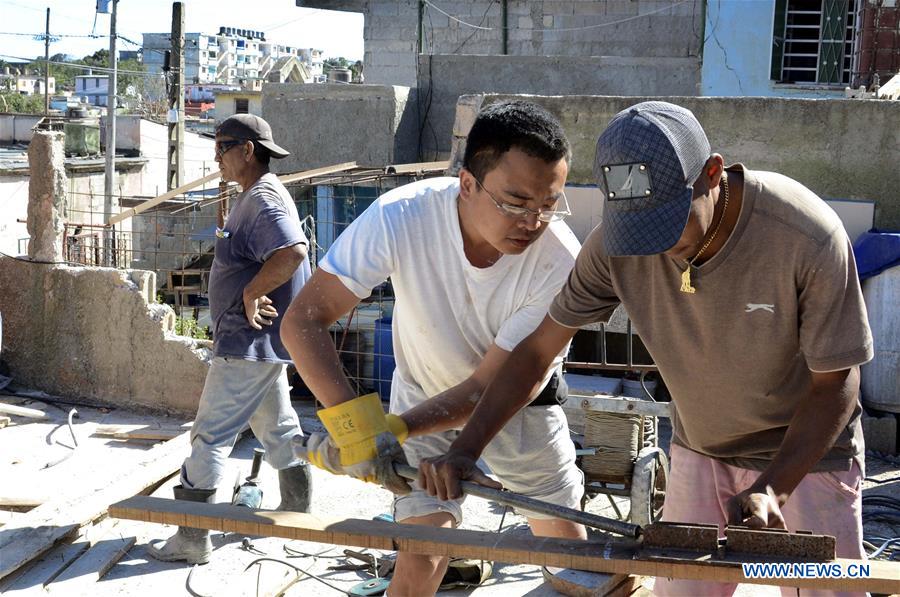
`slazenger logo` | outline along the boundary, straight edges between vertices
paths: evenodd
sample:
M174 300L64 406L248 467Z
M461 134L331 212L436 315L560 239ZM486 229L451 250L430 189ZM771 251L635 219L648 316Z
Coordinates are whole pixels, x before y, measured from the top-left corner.
M769 312L774 314L774 304L766 304L750 303L746 303L745 313L751 313L755 311L762 310Z

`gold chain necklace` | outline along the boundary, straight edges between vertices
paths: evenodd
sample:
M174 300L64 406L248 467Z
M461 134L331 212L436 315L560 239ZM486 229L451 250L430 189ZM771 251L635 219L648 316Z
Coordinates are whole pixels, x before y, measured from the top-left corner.
M718 222L712 234L702 246L696 255L692 259L687 262L687 267L682 274L682 282L680 290L682 292L692 294L696 292L696 288L691 285L691 279L690 275L693 264L705 251L715 238L720 227L724 219L727 210L729 198L729 191L727 178L722 176L722 184L724 192L724 202L722 211Z

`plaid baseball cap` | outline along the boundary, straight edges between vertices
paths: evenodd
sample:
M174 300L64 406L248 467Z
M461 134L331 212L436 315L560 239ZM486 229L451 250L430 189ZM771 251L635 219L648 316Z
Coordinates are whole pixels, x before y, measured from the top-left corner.
M223 135L235 138L257 142L268 150L274 158L284 158L291 154L286 150L274 143L271 126L263 119L253 114L236 114L223 121L216 129L216 135Z
M692 188L711 152L708 140L700 124L689 110L667 102L649 101L637 104L617 114L598 139L594 165L594 175L604 196L604 210L601 228L607 253L613 256L658 254L676 245L687 223L693 193Z

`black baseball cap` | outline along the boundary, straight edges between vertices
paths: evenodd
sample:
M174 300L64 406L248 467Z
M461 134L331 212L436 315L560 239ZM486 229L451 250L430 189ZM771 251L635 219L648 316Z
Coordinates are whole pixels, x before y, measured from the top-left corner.
M236 139L242 139L257 142L268 150L274 158L284 158L291 154L273 141L272 130L270 126L264 119L252 114L238 114L228 118L218 125L216 129L216 135L223 135L232 137Z
M649 255L665 252L677 243L687 223L693 194L693 187L711 153L709 142L699 122L689 110L667 102L648 101L627 108L616 115L598 139L594 165L594 174L604 195L604 207L602 227L605 249L610 256Z

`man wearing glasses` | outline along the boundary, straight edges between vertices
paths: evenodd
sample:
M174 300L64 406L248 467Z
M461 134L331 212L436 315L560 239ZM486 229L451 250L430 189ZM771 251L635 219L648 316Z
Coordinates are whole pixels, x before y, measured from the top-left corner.
M535 104L520 101L490 105L479 114L470 131L460 177L434 178L413 183L385 193L341 234L287 313L281 335L308 387L326 407L319 415L330 434L313 434L307 443L309 462L328 470L384 484L395 493L393 517L403 523L450 527L462 521L461 500L445 501L429 496L425 488L391 475L390 459L406 457L414 466L423 458L444 453L470 415L483 391L517 344L539 324L574 263L580 245L562 220L570 213L563 191L568 169L570 146L556 118ZM508 489L566 507L579 507L584 479L576 466L574 447L557 396L566 393L558 374L564 347L544 369L529 408L522 409L485 449L484 458ZM392 383L389 416L384 414L377 395L358 397L344 374L328 330L330 325L390 276L396 299L393 315L393 346L397 364ZM434 594L447 568L447 558L401 552L388 593L393 596ZM582 525L528 514L535 535L586 538Z
M209 286L210 307L213 323L214 353L191 434L191 453L181 467L181 484L174 489L176 499L211 503L224 474L225 463L239 433L247 423L266 450L266 460L278 472L281 495L280 510L308 512L311 490L309 465L294 457L291 440L300 431L298 418L291 405L285 366L291 359L279 337L280 316L312 274L307 258L308 245L292 197L269 169L270 158L285 158L289 153L273 142L270 125L256 115L242 114L225 119L217 128L215 150L223 180L239 183L243 191L235 200L224 229L218 230ZM167 541L149 547L150 555L161 560L206 564L212 551L207 530L182 527Z
M859 366L873 357L873 345L850 242L838 216L808 188L781 174L751 170L738 163L726 168L722 155L713 152L700 124L689 110L666 102L649 101L619 112L598 139L594 172L604 196L604 222L589 235L568 280L536 331L521 342L487 389L473 415L447 454L420 464L420 473L437 495L451 498L459 493L459 479L481 480L475 462L487 442L525 402L543 364L550 362L581 326L607 320L620 303L626 308L665 380L674 404L670 471L662 519L668 521L806 530L835 536L837 557L862 559L861 487L864 452L859 403ZM736 586L704 581L656 579L656 595L731 595Z

